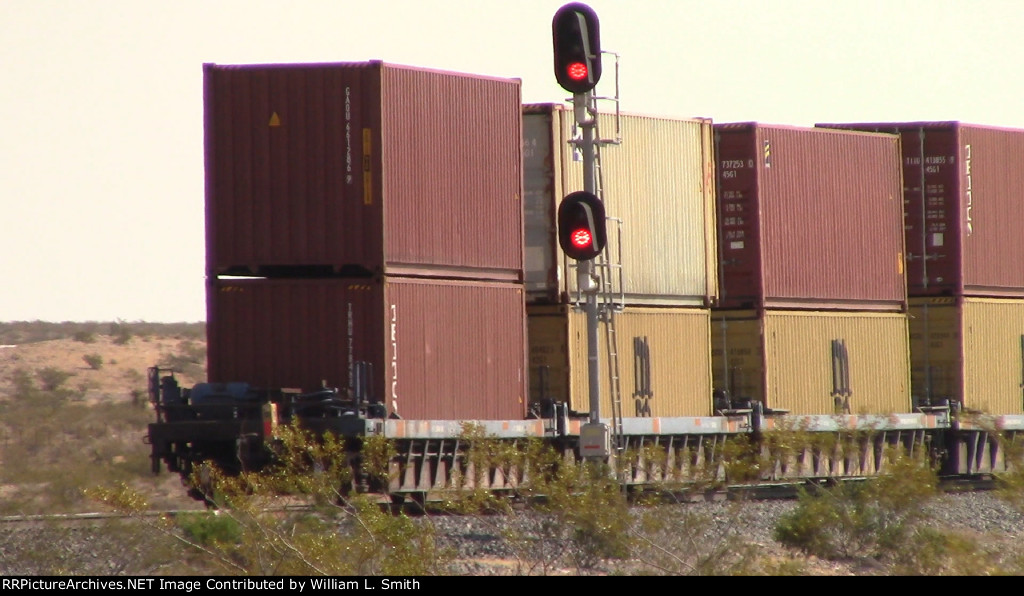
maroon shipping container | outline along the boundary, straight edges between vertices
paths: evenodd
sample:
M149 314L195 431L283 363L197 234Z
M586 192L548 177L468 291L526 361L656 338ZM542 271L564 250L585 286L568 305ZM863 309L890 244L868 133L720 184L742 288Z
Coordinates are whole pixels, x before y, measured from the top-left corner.
M207 268L209 275L281 276L371 273L523 281L522 128L520 81L371 62L361 63L255 65L204 65Z
M907 303L903 253L902 214L898 137L893 135L743 123L715 125L717 160L719 241L722 271L720 308L802 308L868 310L902 310Z
M907 123L821 124L816 126L893 133L901 135L908 281L908 293L915 297L941 296L1024 297L1024 188L1024 130L966 124L957 122L913 122Z
M245 382L261 388L293 388L311 392L325 385L351 391L353 396L375 403L385 402L388 413L407 419L434 420L470 419L489 420L519 420L525 418L527 396L525 306L522 285L498 282L404 278L366 279L221 279L208 280L208 377L211 382Z

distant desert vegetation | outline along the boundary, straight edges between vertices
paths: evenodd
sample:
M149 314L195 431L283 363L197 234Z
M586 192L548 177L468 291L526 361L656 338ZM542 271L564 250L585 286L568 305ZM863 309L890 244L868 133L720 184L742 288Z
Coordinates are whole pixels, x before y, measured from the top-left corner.
M148 424L156 420L148 397L147 370L153 366L173 370L183 387L206 379L206 323L88 322L18 322L0 322L0 515L93 511L98 507L85 496L85 489L117 483L129 483L153 501L154 506L189 505L178 476L164 471L159 475L152 474L148 446L144 443Z
M43 389L63 376L60 386L72 392L70 399L93 402L122 400L147 389L146 374L150 366L175 369L182 383L191 384L205 379L206 344L205 339L205 323L182 323L164 324L137 322L85 323L64 322L56 323L34 321L0 323L0 376L0 398L11 398L18 377L36 377ZM38 378L41 373L48 378Z

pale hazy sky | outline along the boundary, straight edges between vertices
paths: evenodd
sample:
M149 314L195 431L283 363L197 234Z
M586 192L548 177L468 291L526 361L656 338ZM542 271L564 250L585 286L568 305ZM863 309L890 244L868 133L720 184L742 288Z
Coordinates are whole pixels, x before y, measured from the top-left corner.
M524 102L558 102L568 95L556 85L552 70L551 19L563 0L354 0L228 1L206 0L0 0L0 320L198 321L205 319L204 260L202 64L358 61L378 59L393 63L521 79ZM716 122L750 121L809 126L817 122L952 120L1024 129L1024 2L1017 0L663 0L591 0L600 20L602 49L619 53L621 108L627 112L680 117L705 116ZM614 66L607 57L599 94L614 94Z

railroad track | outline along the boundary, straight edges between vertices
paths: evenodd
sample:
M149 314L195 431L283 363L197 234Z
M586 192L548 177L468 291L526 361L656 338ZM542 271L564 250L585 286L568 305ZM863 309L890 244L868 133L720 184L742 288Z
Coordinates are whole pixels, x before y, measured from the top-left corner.
M717 489L696 491L674 490L648 490L641 494L659 498L662 503L681 504L707 502L732 502L786 500L797 500L803 491L823 490L840 482L846 483L869 481L870 477L857 478L847 478L834 482L795 482L729 486ZM42 522L80 522L125 520L134 518L153 519L193 514L216 510L215 508L201 509L156 510L133 513L99 512L60 513L0 516L0 524L8 524ZM995 480L990 476L940 478L938 488L941 493L952 494L994 490L996 486ZM397 512L415 515L424 513L424 509L432 515L449 515L449 511L428 501L425 505L414 501L408 501L399 504L391 503L382 495L379 500L382 507ZM264 512L298 512L313 510L312 506L294 504L268 508Z

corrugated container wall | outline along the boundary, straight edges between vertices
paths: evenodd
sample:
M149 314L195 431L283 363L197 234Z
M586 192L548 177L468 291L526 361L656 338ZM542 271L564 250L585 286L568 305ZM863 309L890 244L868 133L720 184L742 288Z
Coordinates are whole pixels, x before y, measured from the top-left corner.
M391 65L376 61L364 63L228 66L205 64L206 221L208 275L389 274L522 281L522 125L520 81Z
M621 412L623 417L687 417L711 415L711 391L709 310L697 308L650 308L628 306L614 316ZM527 305L531 404L538 404L545 399L568 403L570 408L578 412L589 412L589 368L585 312L566 305ZM610 335L604 322L599 325L600 391L600 417L611 418L613 414L612 379L609 356Z
M712 365L715 390L727 390L732 398L751 398L762 402L766 408L799 415L864 414L888 414L911 411L909 346L907 316L902 313L833 311L767 311L758 316L752 311L715 311L712 316Z
M607 215L622 222L609 221L607 254L613 263L621 263L621 284L618 268L608 273L628 304L652 304L706 306L717 294L712 128L709 119L679 120L625 114L621 116L621 144L601 145L599 173ZM524 175L527 302L533 303L559 303L576 292L576 273L558 246L555 215L559 201L570 192L584 189L582 156L569 142L582 137L571 110L553 103L524 106ZM617 122L613 114L598 114L597 137L614 140Z
M920 298L910 300L910 328L912 368L912 391L916 403L923 405L941 405L950 400L958 401L968 409L995 414L1024 414L1024 300L965 297L961 298Z
M899 134L902 139L908 287L910 296L961 296L1024 297L1024 266L1007 267L1007 263L1024 263L1024 140L1024 130L948 122L912 122L908 123L820 124L816 126L876 131Z
M208 288L208 375L211 382L243 381L258 387L315 390L325 385L345 389L370 402L385 402L388 412L406 419L459 419L522 420L526 412L526 349L524 300L521 284L388 277L383 280L337 279L211 279Z
M724 308L797 308L871 310L902 310L907 302L903 255L902 183L899 162L899 138L889 135L744 123L715 125L722 276L720 306Z

